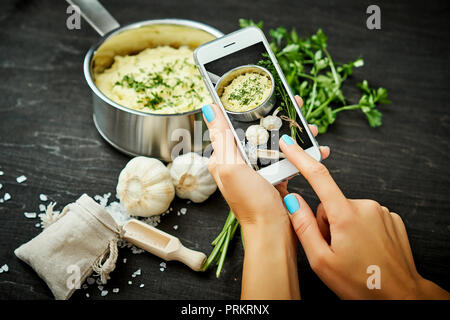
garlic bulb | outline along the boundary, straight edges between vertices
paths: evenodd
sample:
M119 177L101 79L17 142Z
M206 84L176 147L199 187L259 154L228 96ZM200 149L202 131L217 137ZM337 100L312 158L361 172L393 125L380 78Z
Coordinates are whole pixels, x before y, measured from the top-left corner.
M169 207L171 202L174 198L175 192L171 179L169 171L162 162L156 159L144 157L136 157L129 161L120 174L116 190L119 198L121 202L130 214L136 216L147 217L160 214L166 211Z
M208 170L208 163L209 159L201 156L195 153L187 153L176 158L169 167L170 168L170 172L177 196L184 199L189 199L197 203L205 201L217 189L217 185Z
M268 116L267 116L261 120L261 125L266 129L270 131L273 130L278 130L280 129L282 125L282 121L278 116L270 115Z
M252 125L247 128L246 133L246 137L249 142L255 146L259 145L266 144L269 139L269 134L267 130L263 127L260 125Z

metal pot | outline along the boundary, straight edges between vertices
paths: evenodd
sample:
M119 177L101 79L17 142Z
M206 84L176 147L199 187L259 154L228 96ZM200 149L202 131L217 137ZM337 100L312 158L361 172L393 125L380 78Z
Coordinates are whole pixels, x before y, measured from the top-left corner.
M232 69L225 73L217 82L215 88L217 93L219 97L221 97L225 88L237 77L250 72L255 73L261 74L270 78L272 85L270 93L267 99L258 106L250 110L241 112L237 112L226 110L226 111L230 116L238 121L249 122L262 118L268 114L272 110L275 105L276 100L276 96L274 93L275 84L274 79L272 75L267 69L260 66L254 65L244 65Z
M173 19L147 20L134 23L121 27L118 23L97 0L67 0L70 4L78 6L82 15L102 37L98 43L94 44L87 53L84 60L84 75L93 95L93 117L95 126L102 137L115 148L129 155L141 155L154 157L166 161L171 161L179 153L202 151L207 144L203 140L203 133L206 129L202 119L201 111L197 110L178 114L151 114L131 109L114 102L103 94L97 87L94 82L95 73L100 72L109 67L113 62L114 56L119 55L135 54L147 48L162 45L168 45L176 47L186 45L193 49L200 45L223 35L220 31L205 24L189 20Z

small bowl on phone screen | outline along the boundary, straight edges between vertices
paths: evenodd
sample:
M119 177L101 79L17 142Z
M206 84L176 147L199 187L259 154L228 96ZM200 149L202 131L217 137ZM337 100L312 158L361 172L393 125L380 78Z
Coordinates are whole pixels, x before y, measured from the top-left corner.
M243 65L230 70L220 77L215 87L217 93L227 113L234 119L238 121L251 122L264 117L272 110L275 105L276 100L275 91L275 83L272 74L265 68L255 65Z

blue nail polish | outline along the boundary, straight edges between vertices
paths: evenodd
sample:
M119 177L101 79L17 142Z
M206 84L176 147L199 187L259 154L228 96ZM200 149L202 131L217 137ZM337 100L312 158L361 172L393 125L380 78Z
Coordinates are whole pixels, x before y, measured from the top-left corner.
M207 121L210 122L215 119L215 114L211 106L209 104L202 107L202 111Z
M300 207L297 199L295 195L293 194L288 194L288 195L284 197L284 201L287 208L290 213L291 214L295 213Z
M289 145L293 145L294 143L294 142L291 137L285 134L282 137L283 141L287 144Z

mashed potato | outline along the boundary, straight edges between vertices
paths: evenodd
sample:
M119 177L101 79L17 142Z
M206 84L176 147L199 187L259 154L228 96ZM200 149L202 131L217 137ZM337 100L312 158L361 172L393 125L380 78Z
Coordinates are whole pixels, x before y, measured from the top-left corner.
M167 46L146 49L136 55L126 56L116 56L114 62L110 68L95 76L95 82L97 86L108 98L121 105L133 109L151 113L170 114L182 113L200 108L204 105L213 102L205 86L201 76L193 61L193 51L187 47L181 47L177 49Z
M269 77L255 72L248 72L237 77L227 86L225 87L221 97L221 100L225 108L230 111L237 112L243 112L251 110L262 104L270 95L272 83Z

